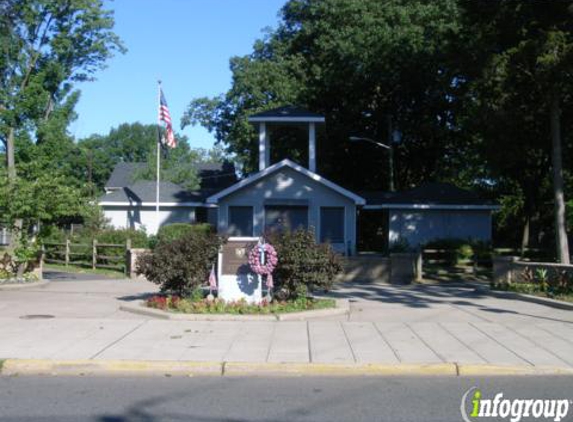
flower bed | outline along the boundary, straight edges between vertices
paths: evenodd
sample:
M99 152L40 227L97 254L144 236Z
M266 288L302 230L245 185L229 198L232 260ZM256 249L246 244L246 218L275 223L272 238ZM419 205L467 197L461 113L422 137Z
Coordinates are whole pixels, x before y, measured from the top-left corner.
M573 302L573 290L569 289L553 289L550 287L546 288L537 283L522 283L492 283L491 286L493 290L508 291L536 296L569 302Z
M36 274L32 273L24 273L22 277L15 277L0 278L0 285L13 284L21 284L32 283L38 281L38 278Z
M156 295L146 301L146 306L157 309L173 312L195 314L249 314L253 315L260 314L270 314L294 312L322 309L335 308L336 304L334 299L320 299L300 298L296 300L288 301L274 301L268 302L264 300L260 305L247 303L245 300L241 300L232 302L226 302L217 298L212 299L191 297L192 298L182 298L178 296L171 295L167 296L163 295Z

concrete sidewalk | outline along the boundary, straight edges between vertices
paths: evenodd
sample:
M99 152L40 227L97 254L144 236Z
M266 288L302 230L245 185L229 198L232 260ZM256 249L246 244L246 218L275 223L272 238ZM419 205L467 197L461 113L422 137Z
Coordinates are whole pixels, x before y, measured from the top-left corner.
M156 286L149 283L124 280L54 282L45 287L11 292L0 292L0 359L43 359L53 361L79 360L91 362L186 362L215 362L219 365L229 363L313 365L462 365L517 367L533 369L547 367L573 370L573 312L520 301L496 298L467 286L415 286L351 285L339 286L332 296L350 298L350 315L302 322L274 321L165 321L119 311L120 305L156 291Z
M143 320L73 319L29 320L2 318L0 322L0 358L68 360L189 361L205 362L314 363L355 364L375 363L382 364L433 364L444 363L506 365L530 367L546 367L573 368L573 326L565 323L547 322L536 324L502 324L482 322L416 323L351 322L329 321L289 322L210 322Z

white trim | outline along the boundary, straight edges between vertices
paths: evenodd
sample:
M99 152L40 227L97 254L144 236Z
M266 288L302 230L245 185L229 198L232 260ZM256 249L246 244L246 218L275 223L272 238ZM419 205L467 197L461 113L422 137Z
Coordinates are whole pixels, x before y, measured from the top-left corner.
M248 177L212 196L207 198L207 203L216 204L220 199L253 183L284 167L288 167L308 177L313 180L326 186L342 195L351 199L358 205L363 205L366 203L365 199L349 191L297 164L288 159L285 159L281 161L249 177Z
M259 171L264 170L269 164L267 161L267 138L266 125L263 121L259 126Z
M232 241L252 241L256 242L261 239L259 238L261 237L253 236L240 237L238 236L232 236L227 239L229 242Z
M308 169L312 172L316 172L316 132L315 123L311 122L309 125L309 149L308 153L309 159L309 164Z
M363 209L377 210L378 209L409 209L432 210L498 210L502 207L498 205L458 205L436 204L381 204L379 205L365 205Z
M200 207L215 208L218 206L215 204L206 203L198 202L160 202L159 205L161 207ZM102 201L97 203L101 206L135 206L133 207L142 206L154 206L157 204L154 202L120 202L106 201Z
M251 117L247 120L254 123L259 122L302 122L309 123L307 122L322 123L326 122L324 117L281 117L277 116L273 117L269 116L270 117Z

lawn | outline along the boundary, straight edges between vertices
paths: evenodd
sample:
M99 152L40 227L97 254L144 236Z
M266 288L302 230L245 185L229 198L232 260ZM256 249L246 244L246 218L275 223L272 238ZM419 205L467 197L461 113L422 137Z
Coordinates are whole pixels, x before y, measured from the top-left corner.
M96 269L81 267L73 265L67 265L69 266L54 264L44 264L44 269L47 270L59 271L63 272L83 274L89 274L100 275L105 276L111 278L127 278L125 274L121 271L112 270L108 269Z

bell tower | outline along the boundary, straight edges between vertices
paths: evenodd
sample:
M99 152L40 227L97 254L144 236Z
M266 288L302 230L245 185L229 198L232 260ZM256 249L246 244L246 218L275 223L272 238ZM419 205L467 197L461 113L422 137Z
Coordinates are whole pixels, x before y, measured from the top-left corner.
M258 125L259 133L259 172L270 166L270 150L271 146L270 133L269 129L271 125L284 125L295 124L299 125L303 124L308 127L308 170L315 173L317 168L316 159L316 125L325 123L325 119L323 115L317 114L301 108L293 106L284 106L252 115L248 119L249 122Z

